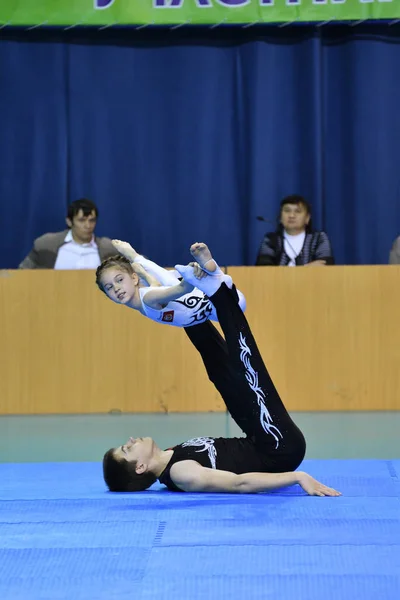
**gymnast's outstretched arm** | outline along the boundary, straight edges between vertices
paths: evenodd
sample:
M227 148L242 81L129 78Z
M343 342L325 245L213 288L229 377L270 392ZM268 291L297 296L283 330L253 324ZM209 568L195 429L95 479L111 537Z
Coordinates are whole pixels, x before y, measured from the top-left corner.
M131 262L133 268L136 265L142 266L147 273L158 281L161 286L171 286L179 284L180 279L175 275L173 271L170 271L160 266L137 252L129 243L114 239L112 243L116 250Z
M193 460L187 460L175 463L171 468L170 475L175 485L181 489L188 492L260 493L291 486L297 484L311 496L341 496L339 492L319 482L305 472L301 471L278 473L247 473L238 475L230 472L203 467Z

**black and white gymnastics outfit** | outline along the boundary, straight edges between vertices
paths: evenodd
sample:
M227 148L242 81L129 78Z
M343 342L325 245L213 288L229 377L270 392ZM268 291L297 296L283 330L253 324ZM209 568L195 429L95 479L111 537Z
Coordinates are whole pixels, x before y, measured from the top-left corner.
M185 330L188 337L200 353L209 377L221 395L231 415L246 437L230 438L197 437L175 446L172 458L158 480L171 490L180 491L171 479L170 470L174 463L184 460L193 460L205 467L233 472L239 474L253 472L285 472L297 470L304 457L306 446L303 434L290 417L277 391L265 366L247 321L238 303L238 296L234 285L231 289L223 282L219 289L210 297L225 337L224 339L210 321Z
M153 289L161 290L157 287L148 286L139 288L139 292L143 311L146 317L154 321L164 324L179 327L190 327L204 322L208 320L214 321L218 321L217 313L215 307L206 295L196 287L190 292L181 296L179 299L169 302L162 310L149 307L145 304L144 298L149 291ZM180 283L180 274L176 271L170 271L163 268L139 254L134 261L142 266L147 272L158 280L162 285L162 287L168 287L176 285ZM246 303L244 295L238 290L239 302L240 308L244 311L246 307Z

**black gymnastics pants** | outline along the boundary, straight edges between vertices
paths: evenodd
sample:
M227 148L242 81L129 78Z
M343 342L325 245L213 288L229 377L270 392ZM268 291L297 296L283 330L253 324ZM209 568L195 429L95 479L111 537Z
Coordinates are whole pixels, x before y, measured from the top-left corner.
M219 322L225 337L225 340L210 321L184 329L201 356L209 377L222 397L231 416L244 433L255 445L262 459L268 466L270 471L279 472L296 470L304 458L306 446L304 436L288 414L265 366L245 316L239 306L235 285L230 290L224 282L218 290L210 299L216 309Z

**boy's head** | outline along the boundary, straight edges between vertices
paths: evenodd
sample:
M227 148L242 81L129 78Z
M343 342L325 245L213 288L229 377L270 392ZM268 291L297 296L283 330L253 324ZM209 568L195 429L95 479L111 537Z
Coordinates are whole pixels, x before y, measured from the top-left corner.
M127 492L142 491L148 488L156 481L156 477L150 470L151 463L156 447L154 442L150 437L144 438L130 439L124 445L108 450L104 456L103 461L103 473L104 479L110 491L121 492Z

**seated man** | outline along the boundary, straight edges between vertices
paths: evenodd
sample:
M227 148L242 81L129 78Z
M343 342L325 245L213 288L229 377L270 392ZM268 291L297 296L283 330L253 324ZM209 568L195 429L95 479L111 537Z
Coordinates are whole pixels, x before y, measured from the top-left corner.
M208 265L207 276L198 273L196 263L184 267L179 265L175 267L188 282L199 287L210 299L215 308L226 340L219 333L210 321L185 329L187 335L201 355L209 377L223 398L232 417L245 434L242 438L221 438L201 437L192 439L167 450L161 450L151 438L130 439L120 447L111 449L105 455L103 461L104 480L111 491L143 491L158 480L173 491L206 492L255 493L298 484L310 495L325 496L339 496L338 492L318 482L305 472L295 471L305 456L305 438L287 412L267 371L245 317L239 306L237 293L230 277L221 272L204 244L202 256L197 256L200 267Z
M314 231L311 226L311 208L309 204L302 196L292 195L284 198L280 205L279 226L275 232L270 232L265 235L256 260L256 266L322 266L335 264L330 242L326 233L322 231Z
M110 239L105 237L98 238L93 235L98 216L98 207L88 199L79 199L69 204L66 220L69 229L54 233L46 233L35 240L32 250L19 265L19 269L96 269L102 261L116 253Z

